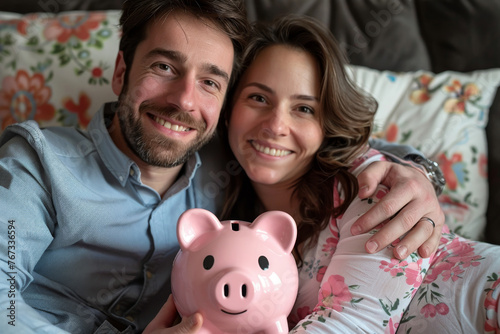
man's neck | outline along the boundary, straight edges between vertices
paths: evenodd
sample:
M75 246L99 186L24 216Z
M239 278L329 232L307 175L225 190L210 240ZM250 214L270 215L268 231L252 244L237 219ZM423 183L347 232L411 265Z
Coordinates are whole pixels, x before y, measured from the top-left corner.
M156 190L161 197L162 197L174 183L183 167L183 165L170 168L152 166L146 163L136 155L134 153L127 144L120 128L118 117L116 114L113 118L111 128L115 131L110 131L110 135L114 143L122 152L136 163L141 172L141 179L142 183Z

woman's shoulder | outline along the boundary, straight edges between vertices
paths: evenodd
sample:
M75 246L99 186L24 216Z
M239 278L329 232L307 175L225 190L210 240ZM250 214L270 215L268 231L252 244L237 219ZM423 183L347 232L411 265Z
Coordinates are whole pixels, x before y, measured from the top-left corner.
M369 165L373 162L378 161L382 161L386 160L385 156L382 153L375 149L371 148L370 148L357 158L352 164L349 170L352 174L356 176L360 173Z

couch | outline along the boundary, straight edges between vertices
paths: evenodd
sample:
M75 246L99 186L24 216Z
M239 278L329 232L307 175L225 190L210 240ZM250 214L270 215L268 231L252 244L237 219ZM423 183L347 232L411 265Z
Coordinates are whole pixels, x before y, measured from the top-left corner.
M291 13L313 16L329 27L350 59L350 73L359 85L377 98L379 104L374 135L389 141L413 145L432 159L438 161L448 183L440 198L447 222L452 230L469 238L500 244L500 149L496 147L500 141L500 96L497 92L500 80L500 0L246 0L248 15L251 20L269 21L279 15ZM34 119L44 126L77 126L84 129L101 103L115 99L110 84L119 38L118 18L121 1L117 0L18 0L0 3L0 131L10 124L27 119Z

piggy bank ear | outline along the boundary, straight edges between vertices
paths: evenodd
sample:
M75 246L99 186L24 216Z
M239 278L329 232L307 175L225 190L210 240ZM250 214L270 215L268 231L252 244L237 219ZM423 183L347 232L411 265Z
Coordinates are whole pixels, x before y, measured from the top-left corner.
M258 216L250 226L252 228L268 234L278 241L282 248L286 253L290 253L294 246L297 235L297 230L295 220L288 214L281 211L269 211Z
M209 211L202 209L189 209L182 214L179 219L177 225L177 236L181 249L185 251L191 248L195 240L206 233L219 230L223 228L223 226L215 215Z

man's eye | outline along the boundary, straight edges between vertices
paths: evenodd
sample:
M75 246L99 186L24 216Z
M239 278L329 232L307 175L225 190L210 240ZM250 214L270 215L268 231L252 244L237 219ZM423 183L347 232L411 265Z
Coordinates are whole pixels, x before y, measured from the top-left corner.
M164 71L171 71L171 69L169 65L161 63L157 64L156 63L156 67L161 70Z
M205 81L205 85L218 89L219 87L215 81L211 80L205 80L204 83Z

